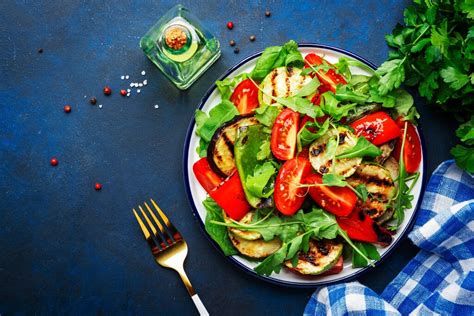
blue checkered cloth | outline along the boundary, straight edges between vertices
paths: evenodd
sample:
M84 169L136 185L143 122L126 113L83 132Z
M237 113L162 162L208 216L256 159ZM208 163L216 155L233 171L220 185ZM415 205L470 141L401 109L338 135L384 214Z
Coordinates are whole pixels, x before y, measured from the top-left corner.
M421 249L418 253L380 295L357 282L333 285L317 289L306 306L304 315L420 315L431 314L452 315L474 315L474 177L461 171L451 159L443 163L435 170L427 186L413 231L407 236Z

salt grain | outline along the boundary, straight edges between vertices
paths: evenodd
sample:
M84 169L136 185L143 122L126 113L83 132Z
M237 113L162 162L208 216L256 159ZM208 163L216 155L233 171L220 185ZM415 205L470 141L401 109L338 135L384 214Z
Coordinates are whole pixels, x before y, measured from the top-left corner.
M131 89L127 89L127 92L130 93L131 91Z
M127 75L126 74L125 79L129 79L129 75Z
M102 108L102 104L99 104L98 107L101 108Z
M134 87L134 83L130 83L130 87Z
M143 85L147 85L147 81L146 79L143 81Z
M142 91L139 89L137 89L137 93L140 93Z
M155 109L158 109L159 107L158 103L157 105L156 103L154 106Z
M121 80L124 80L125 78L125 76L121 76Z
M143 87L143 85L144 84L140 83L139 82L138 87Z
M144 69L141 73L142 76L143 74L143 77L146 73Z

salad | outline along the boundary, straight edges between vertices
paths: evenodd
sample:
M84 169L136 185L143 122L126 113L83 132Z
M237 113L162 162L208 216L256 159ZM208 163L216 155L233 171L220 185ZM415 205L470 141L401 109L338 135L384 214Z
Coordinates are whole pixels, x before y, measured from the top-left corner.
M207 113L197 109L195 116L199 145L196 149L201 158L193 164L194 175L208 195L203 202L206 212L205 230L227 256L238 255L258 261L255 272L264 276L280 272L282 268L304 275L326 275L342 272L344 258L351 258L353 267L364 267L381 258L377 250L390 244L393 236L404 219L404 211L412 207L413 196L411 191L420 174L418 171L422 157L420 140L414 125L419 117L410 94L404 90L386 91L380 83L381 77L364 63L344 57L332 65L322 56L312 53L303 56L294 40L280 46L267 47L257 60L253 71L215 82L222 101ZM351 67L358 67L370 71L371 75L352 74Z

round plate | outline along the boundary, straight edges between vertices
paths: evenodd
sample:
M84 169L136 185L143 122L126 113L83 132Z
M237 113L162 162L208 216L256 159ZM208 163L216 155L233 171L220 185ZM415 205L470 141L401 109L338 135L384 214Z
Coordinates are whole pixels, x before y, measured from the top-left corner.
M336 283L350 280L371 269L371 266L363 268L351 268L351 260L345 259L343 271L339 274L326 276L303 276L287 270L283 268L280 273L267 276L258 275L252 270L258 263L236 255L225 257L231 262L247 272L263 280L276 284L297 287L311 287ZM206 215L206 210L201 202L206 198L206 193L195 178L192 169L193 164L200 159L195 150L199 143L199 138L196 134L195 120L193 118L188 129L184 147L184 178L187 195L195 216L198 220L203 231L218 251L222 253L219 247L204 230L204 223ZM392 244L385 248L378 247L382 259L376 262L376 266L395 249L411 228L421 199L421 195L424 171L423 157L420 168L420 178L415 185L412 192L414 199L412 203L413 207L405 211L405 219L395 235ZM310 53L323 54L330 63L336 63L341 56L359 60L375 70L374 64L355 54L338 48L316 44L300 44L299 48L303 55ZM222 80L227 77L232 77L244 72L250 72L255 65L257 59L261 54L261 52L246 58L226 72L219 80ZM207 113L213 107L220 102L220 96L214 83L200 103L199 108ZM355 67L351 67L352 74L369 74L366 70Z

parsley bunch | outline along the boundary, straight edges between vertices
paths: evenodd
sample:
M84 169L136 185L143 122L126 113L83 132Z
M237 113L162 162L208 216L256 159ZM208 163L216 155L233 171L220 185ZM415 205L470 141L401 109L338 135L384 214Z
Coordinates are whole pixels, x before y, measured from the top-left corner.
M407 8L404 12L404 26L398 24L390 35L385 36L389 46L393 48L388 59L377 70L377 74L380 78L378 91L382 96L397 88L403 83L408 86L417 87L420 95L424 97L431 103L448 112L453 113L460 121L468 121L474 114L474 0L414 0L414 5ZM473 133L466 132L466 124L462 130L458 130L457 135L466 146L460 145L455 147L451 151L460 167L470 172L474 172L474 156L473 139L464 135Z

